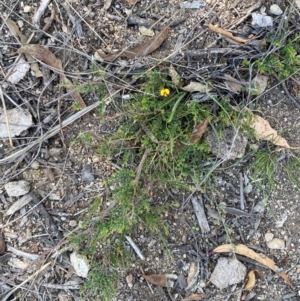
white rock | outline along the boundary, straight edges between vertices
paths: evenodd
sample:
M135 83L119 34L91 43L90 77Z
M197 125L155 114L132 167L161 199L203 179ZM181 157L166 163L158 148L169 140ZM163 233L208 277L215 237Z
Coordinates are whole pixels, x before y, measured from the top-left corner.
M265 235L265 241L268 242L272 240L274 238L274 234L269 232L268 231Z
M40 164L38 163L40 162L34 161L31 163L31 168L35 170L39 169Z
M20 181L16 181L10 182L4 185L6 191L9 196L20 196L24 195L28 193L30 189L30 186L28 182L26 181L22 180Z
M273 238L272 240L267 242L267 246L271 249L285 249L285 242L281 239L277 238Z
M28 5L24 6L24 10L23 8L24 13L29 13L31 10L32 9L31 6Z
M295 0L295 4L300 10L300 0ZM300 295L300 294L299 293L299 295Z
M269 78L270 77L258 74L257 74L253 80L252 79L252 84L254 87L253 86L252 91L256 93L256 95L261 95L265 90L268 84L268 80Z
M8 121L10 125L10 136L13 137L20 135L21 133L29 128L33 125L32 117L28 110L21 110L17 108L11 110L7 110L7 115ZM6 124L6 117L5 115L2 111L0 114L0 138L5 138L9 137Z
M90 266L89 265L86 256L80 255L75 251L70 255L70 260L73 267L77 275L81 277L87 278Z
M279 15L278 16L282 14L283 12L280 7L276 4L272 4L270 7L270 12L275 15Z
M218 261L216 266L211 276L210 281L216 286L220 289L226 288L230 285L238 283L244 280L246 273L247 269L246 268L243 264L236 259L221 257Z
M264 15L256 13L253 13L252 16L252 24L253 26L264 27L272 27L273 25L273 18L269 16Z
M9 76L7 77L7 81L8 81L13 84L17 84L19 82L25 77L27 73L30 69L30 64L25 60L23 56L21 56L17 63L12 66L8 71Z
M183 9L200 9L198 8L203 7L207 4L206 3L205 1L199 1L197 0L192 2L186 1L185 1L181 3L180 4L180 8Z
M77 221L75 220L70 220L69 222L69 226L74 227L77 225Z
M144 36L148 36L153 37L155 34L153 30L145 27L146 26L140 26L139 28L139 32Z

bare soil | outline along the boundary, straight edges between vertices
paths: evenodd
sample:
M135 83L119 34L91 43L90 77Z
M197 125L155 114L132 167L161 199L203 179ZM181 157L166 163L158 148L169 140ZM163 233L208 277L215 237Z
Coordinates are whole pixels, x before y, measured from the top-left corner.
M49 20L51 9L55 7L55 20L37 42L47 47L62 61L65 73L72 81L82 85L99 80L92 72L95 52L110 54L117 50L123 50L149 39L139 33L140 22L153 22L156 33L167 23L174 21L166 39L160 47L150 55L134 59L119 58L113 62L99 62L107 76L102 82L112 96L107 102L104 118L100 108L94 109L42 141L11 161L4 159L22 149L74 114L72 97L59 84L59 77L56 72L50 71L46 64L38 62L44 78L36 78L31 71L17 84L10 84L4 77L17 58L20 41L9 29L5 20L9 18L17 23L20 29L28 38L34 33L34 40L41 31L33 26L32 19L41 1L15 1L5 0L0 2L1 19L0 24L0 75L2 88L12 101L5 97L6 108L11 109L17 106L30 111L33 116L34 126L20 136L13 138L13 148L7 139L1 139L0 228L4 236L6 250L0 256L0 300L80 300L79 291L85 280L76 274L70 262L71 246L60 255L55 251L63 248L64 237L77 229L88 211L89 206L95 197L105 194L105 181L118 168L111 157L103 159L97 150L99 142L113 134L124 120L120 111L122 96L140 88L132 83L132 76L154 67L156 62L163 60L173 63L184 80L199 79L223 68L234 70L234 62L208 51L197 57L185 55L184 51L211 48L225 48L240 49L246 54L250 49L208 30L207 24L212 23L236 33L245 33L251 22L251 12L265 7L268 14L272 1L260 3L253 1L206 0L206 6L196 9L180 9L181 0L137 1L136 5L129 5L127 1L116 1L88 0L67 1L63 3L52 1L40 19L40 30ZM247 156L253 147L267 147L262 143L249 143L245 157L241 160L231 161L215 173L211 181L211 190L194 192L202 195L210 232L202 235L189 197L194 187L187 191L173 188L161 183L152 183L151 189L153 202L159 204L171 204L163 218L170 232L164 235L166 244L140 226L130 235L147 259L141 261L131 249L133 259L128 269L119 271L120 281L115 284L118 293L114 300L133 301L184 300L186 293L179 282L172 288L163 288L147 283L140 274L173 274L187 276L192 262L199 263L200 270L193 292L205 294L204 300L298 300L300 296L299 260L300 246L299 222L300 218L299 187L291 182L285 169L280 167L276 172L275 187L264 186L260 180L252 182L250 169L251 157ZM294 286L294 290L272 271L244 258L237 258L250 270L254 268L258 270L259 278L251 294L243 289L246 281L221 290L208 281L220 255L212 254L214 248L229 241L233 244L245 244L273 259L288 275ZM229 90L224 89L224 81L217 77L222 75L222 71L218 71L214 80L220 89L216 92L217 97L230 97L234 103L244 98L245 104L254 103L274 128L282 133L291 145L300 147L299 128L300 120L299 110L276 80L270 78L266 91L255 98L247 99L247 95L235 95ZM27 180L30 184L30 192L36 196L36 201L32 201L8 217L5 213L18 198L8 196L4 187L5 183L17 180ZM240 212L240 174L248 177L253 187L252 191L245 195L245 214ZM265 233L271 233L285 242L285 249L270 249L265 242ZM90 106L99 101L96 92L86 92L81 95L86 105ZM281 150L283 163L299 151ZM250 216L259 203L265 206L259 215ZM274 1L284 10L292 5L287 1ZM82 172L87 169L95 178L91 181L87 180ZM86 141L77 139L89 133L93 139ZM39 260L32 261L26 254L40 255ZM291 23L300 16L296 9L291 17ZM128 275L133 275L132 286L125 280ZM222 206L238 210L219 211ZM292 84L287 81L288 90L292 93ZM12 247L27 254L17 253ZM176 44L181 46L176 54ZM77 21L73 24L70 15ZM284 17L272 16L277 20Z

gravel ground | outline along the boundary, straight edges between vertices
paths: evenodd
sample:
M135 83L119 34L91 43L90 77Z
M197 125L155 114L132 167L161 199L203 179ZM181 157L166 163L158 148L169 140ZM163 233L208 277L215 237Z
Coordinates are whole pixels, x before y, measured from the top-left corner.
M130 248L133 258L127 269L117 271L121 279L115 284L117 291L116 301L200 300L200 293L204 300L296 300L300 298L299 259L300 248L299 219L299 187L291 182L284 167L276 169L275 186L265 186L261 180L252 181L248 151L260 146L249 142L246 157L218 170L211 181L212 190L194 192L203 198L205 213L210 231L202 234L187 190L170 188L165 184L154 182L148 188L155 205L170 204L168 211L162 218L170 230L163 241L149 233L140 224L131 236L145 257L142 261ZM62 3L51 1L38 23L40 29L44 28L45 34L38 37L39 31L33 25L33 17L42 1L5 1L0 1L1 20L0 51L0 77L7 110L17 107L28 110L33 117L33 126L13 139L13 148L7 139L1 138L1 160L33 142L74 113L72 95L65 96L60 85L60 77L43 63L39 61L42 77L38 78L30 71L19 83L10 83L5 76L18 57L19 40L8 25L6 18L12 19L27 38L34 34L33 40L50 49L62 62L64 73L75 83L97 82L98 78L91 73L93 59L143 42L150 38L139 33L141 26L152 24L152 31L157 32L167 23L171 25L165 41L153 54L137 59L120 58L107 64L99 62L107 76L103 83L111 95L116 94L114 99L118 100L131 89L128 78L131 74L153 68L155 60L171 59L183 79L202 78L223 64L219 57L208 51L195 59L186 55L184 51L211 48L226 48L238 44L207 29L207 23L214 23L235 33L245 33L251 22L251 13L256 9L269 13L270 5L276 3L284 10L291 5L288 1L264 1L264 4L253 1L189 1L206 4L196 9L179 8L184 3L176 0L138 1L124 1L81 0ZM117 130L124 120L116 103L108 101L104 119L99 117L99 110L92 110L49 137L12 161L1 161L0 202L0 228L4 236L0 243L0 300L80 300L80 290L85 280L76 271L70 261L71 247L63 238L79 229L94 198L104 196L106 188L103 182L119 168L112 158L104 158L97 151L98 144ZM286 272L293 285L294 290L274 272L242 257L237 257L249 270L256 269L259 275L256 285L251 292L243 290L246 280L220 290L209 280L221 254L212 254L213 248L229 242L233 244L244 244L274 260L277 266ZM270 79L265 92L251 101L261 109L262 116L294 146L300 146L298 127L300 120L298 109L281 86ZM172 287L164 288L147 283L141 274L174 274L182 277ZM240 213L240 176L250 179L251 188L245 195L245 209ZM199 267L192 289L187 293L182 282L196 263ZM7 183L24 180L27 184L21 193L8 193ZM88 107L98 101L95 92L83 93L83 100ZM282 163L299 152L280 149ZM284 248L270 245L273 235ZM20 199L24 202L17 209L10 207ZM55 15L53 22L46 29L52 11ZM192 293L199 294L195 299L183 299ZM296 9L290 20L297 20L299 13ZM251 50L242 47L243 54ZM237 102L241 96L232 96ZM1 252L1 243L6 247ZM280 17L272 15L275 21Z

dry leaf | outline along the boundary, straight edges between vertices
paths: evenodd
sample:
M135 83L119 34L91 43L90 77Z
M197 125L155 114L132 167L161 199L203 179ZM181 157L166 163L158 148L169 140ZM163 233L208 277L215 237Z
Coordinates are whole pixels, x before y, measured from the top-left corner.
M111 55L104 56L101 58L105 61L112 61L119 57L135 58L141 56L145 56L156 50L164 41L166 38L169 30L169 26L167 24L162 30L162 31L157 34L151 39L134 47L124 51L119 51Z
M169 69L169 73L171 77L172 81L176 86L180 86L181 78L180 76L175 69L173 65L170 65Z
M258 115L253 114L252 113L253 117L249 126L254 130L257 137L259 139L270 141L275 145L290 149L298 149L300 148L291 147L288 143L285 138L279 136L276 130L273 129L267 120Z
M251 270L253 271L249 271L247 275L248 279L247 284L246 282L245 288L246 290L251 291L255 285L256 283L256 273L259 271L255 270Z
M8 18L6 21L6 23L10 30L13 34L19 37L22 44L26 44L28 40L28 39L19 29L18 25L12 20ZM27 61L30 65L31 70L32 70L37 78L42 77L44 76L40 70L38 65L30 54L25 54Z
M182 301L195 301L202 300L205 296L205 294L193 294L189 296L184 298Z
M199 141L203 135L208 125L209 120L207 117L203 122L196 125L192 134L190 140L191 143L195 143Z
M0 236L0 255L1 255L5 252L6 246L4 235L1 231Z
M42 61L54 69L52 70L60 74L60 81L62 84L66 84L67 88L66 88L69 92L73 99L75 101L79 104L82 109L86 107L86 106L83 100L77 90L71 87L72 85L71 81L65 76L63 69L61 60L57 59L55 55L48 49L45 47L35 44L28 44L30 45L25 45L21 47L18 51L18 53L22 53L29 54L33 56Z
M229 252L233 252L237 254L245 256L254 260L268 267L276 273L282 278L284 279L289 286L293 289L295 289L294 288L287 275L283 272L279 272L279 270L274 261L263 254L259 254L254 251L246 246L242 244L236 245L236 246L228 244L224 245L222 245L214 249L213 252L218 253Z
M201 83L196 82L192 82L190 83L186 86L181 88L183 90L191 93L194 92L199 92L203 93L207 92L211 90L211 88L210 88L206 85L201 84Z
M232 92L236 94L240 93L243 87L243 85L239 83L238 83L236 79L227 74L224 74L224 77L227 79L226 82L227 85Z
M7 211L4 215L8 216L13 214L21 208L28 204L31 200L32 198L30 194L27 194L22 197L17 201L13 203L13 204Z
M136 0L127 0L125 1L129 4L127 5L133 5L138 1Z
M225 36L237 42L242 43L247 43L254 39L258 38L259 37L255 37L250 39L246 39L239 37L235 36L230 32L227 31L212 24L208 24L208 28L213 31Z
M144 275L143 273L142 277L146 279L146 280L152 284L162 287L167 287L167 276L164 274L158 274Z

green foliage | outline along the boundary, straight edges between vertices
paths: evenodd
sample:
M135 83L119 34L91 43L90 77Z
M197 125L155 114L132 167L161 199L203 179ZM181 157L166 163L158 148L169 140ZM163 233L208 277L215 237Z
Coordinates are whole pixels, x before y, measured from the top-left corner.
M251 165L251 174L254 181L260 181L262 185L267 185L270 187L268 188L273 188L275 184L275 178L274 180L276 170L278 163L278 152L273 151L269 149L258 149L255 154L254 159L254 160Z
M72 109L76 112L80 111L81 109L80 105L76 102L75 102L72 107L74 108Z
M76 138L72 140L70 144L72 145L79 144L83 144L84 146L88 146L92 143L95 138L94 138L93 134L86 132L81 132Z
M208 107L197 103L188 99L188 93L180 91L167 79L167 75L152 71L147 74L146 80L141 86L141 93L134 95L124 106L125 113L127 117L127 121L119 129L116 134L112 137L112 141L118 140L120 145L124 142L131 142L131 148L137 150L137 155L141 156L147 149L150 150L150 154L145 165L147 172L155 177L165 178L176 180L184 179L191 172L190 165L199 166L208 153L208 148L203 140L194 144L190 142L191 136L196 125L202 122L205 118L211 116ZM160 89L168 88L171 92L169 96L165 97L160 97ZM110 148L106 146L106 151Z
M86 280L81 291L81 296L85 301L90 297L95 298L92 300L111 301L114 296L116 292L115 288L115 284L118 278L118 273L113 268L109 269L105 266L98 264L94 265L89 272L87 282Z
M285 79L287 78L298 70L300 66L300 57L297 53L296 49L296 45L300 43L300 35L298 35L292 40L287 41L282 36L275 38L271 36L267 39L271 46L277 48L278 50L269 54L260 59L256 61L254 65L260 73L268 75L272 75L276 74L281 79Z
M117 278L116 270L127 267L131 257L124 247L125 235L129 235L135 227L142 224L147 231L156 233L163 242L163 234L168 234L168 229L162 220L161 216L166 212L167 206L153 206L150 199L146 196L145 189L142 188L142 183L135 180L136 175L134 171L128 168L121 168L112 176L106 182L106 188L110 189L109 202L114 205L103 218L96 218L102 215L103 199L99 197L91 204L87 215L79 233L70 237L70 241L81 249L81 253L88 256L93 267L89 273L88 279L85 284L82 290L82 296L101 297L101 300L110 300L115 293L115 290L113 285ZM102 244L101 255L99 259L99 244ZM87 234L81 236L80 233L87 231ZM95 262L102 262L101 267Z

